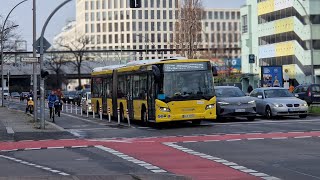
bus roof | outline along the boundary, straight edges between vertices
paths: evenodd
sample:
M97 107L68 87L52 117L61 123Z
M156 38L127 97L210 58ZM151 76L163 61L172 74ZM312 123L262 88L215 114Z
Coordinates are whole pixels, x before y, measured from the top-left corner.
M210 60L198 59L188 59L184 57L174 57L176 58L161 59L157 59L145 60L129 62L129 63L121 65L114 65L102 67L95 68L93 71L92 75L111 74L113 70L126 71L135 70L140 68L140 66L147 65L157 64L162 63L169 63L178 62L182 63L188 61L208 61Z

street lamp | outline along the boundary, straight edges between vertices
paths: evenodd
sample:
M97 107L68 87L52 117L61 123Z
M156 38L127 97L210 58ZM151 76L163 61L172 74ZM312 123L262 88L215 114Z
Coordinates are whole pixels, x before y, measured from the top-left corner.
M4 22L3 23L1 30L1 43L0 41L1 47L1 76L2 92L2 107L4 107L4 90L3 92L4 86L4 75L3 68L4 64L3 51L4 50L3 46L3 42L4 34L5 30L7 30L8 28L5 29L5 27L7 21L10 15L15 8L21 4L27 1L28 0L24 0L20 2L11 9Z
M312 31L312 24L310 16L307 11L303 5L300 0L297 0L297 1L302 7L308 19L308 23L310 27L310 46L311 58L312 74L312 83L315 83L316 78L315 77L314 61L313 48Z

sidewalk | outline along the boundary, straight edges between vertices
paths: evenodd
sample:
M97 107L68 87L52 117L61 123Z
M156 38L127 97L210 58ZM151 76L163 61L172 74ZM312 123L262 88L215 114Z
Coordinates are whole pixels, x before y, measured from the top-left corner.
M24 113L18 110L9 109L6 107L0 107L0 141L11 141L24 140L47 139L52 139L52 134L53 135L58 134L63 134L68 133L62 131L56 126L52 124L47 122L46 125L46 129L38 129L36 124L33 122L33 118L31 116Z

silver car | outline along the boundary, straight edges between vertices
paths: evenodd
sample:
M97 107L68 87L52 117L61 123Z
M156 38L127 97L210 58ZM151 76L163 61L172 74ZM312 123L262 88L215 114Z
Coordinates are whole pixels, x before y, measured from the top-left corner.
M306 102L297 98L291 93L286 89L282 88L269 87L271 88L258 88L254 90L250 93L250 96L255 98L257 109L257 113L266 117L270 119L275 116L298 116L301 118L306 118L308 114L308 106Z
M245 95L243 91L241 91L238 87L228 86L215 86L215 91L217 99L217 113L218 119L233 117L245 117L249 120L252 121L255 119L256 115L256 108L255 99L251 97Z

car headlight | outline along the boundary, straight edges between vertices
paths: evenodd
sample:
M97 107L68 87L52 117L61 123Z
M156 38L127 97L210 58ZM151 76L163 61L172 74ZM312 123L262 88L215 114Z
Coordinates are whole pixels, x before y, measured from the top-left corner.
M255 104L255 101L253 100L251 101L249 101L248 104Z
M276 103L272 104L276 107L283 107L283 104Z
M229 105L231 103L225 102L218 102L218 104L223 105Z
M208 110L209 109L213 109L215 106L215 104L211 104L207 105L205 109Z
M170 109L166 107L160 107L160 111L165 112L170 112Z
M301 103L301 106L306 107L308 107L308 104L307 103L303 103L302 105Z

